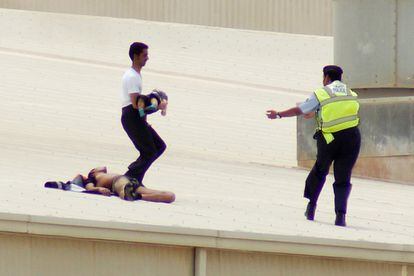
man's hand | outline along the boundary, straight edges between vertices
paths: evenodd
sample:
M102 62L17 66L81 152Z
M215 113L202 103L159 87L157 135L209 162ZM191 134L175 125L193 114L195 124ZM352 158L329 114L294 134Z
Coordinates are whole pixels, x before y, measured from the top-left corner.
M164 100L162 100L158 107L161 111L161 114L162 116L166 116L166 112L168 104L168 101Z
M111 191L108 189L104 187L98 187L98 192L102 194L102 195L109 196L111 195Z
M269 119L279 119L281 118L279 114L280 113L274 110L268 110L266 114Z

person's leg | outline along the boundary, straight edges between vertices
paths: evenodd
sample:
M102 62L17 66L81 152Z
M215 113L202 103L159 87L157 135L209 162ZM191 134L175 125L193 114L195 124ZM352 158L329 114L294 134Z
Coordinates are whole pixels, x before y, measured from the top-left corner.
M153 189L149 189L142 185L142 183L133 178L122 175L117 176L119 177L115 177L112 186L112 191L122 199L131 201L134 200L140 200L140 199L148 201L170 203L175 200L175 194L171 192L154 190Z
M315 135L317 142L317 158L315 163L306 180L305 184L304 197L310 200L309 201L305 215L308 220L313 220L318 199L326 179L326 175L329 173L329 169L333 159L333 153L336 146L331 144L326 144L324 137L320 133Z
M334 162L334 173L335 181L333 185L335 200L335 211L337 215L336 225L345 226L345 215L347 211L347 204L351 189L351 178L352 170L359 154L361 140L359 130L356 128L346 132L339 138L341 147Z
M149 125L148 124L148 128L147 128L150 133L151 134L147 136L151 138L152 142L155 147L154 154L151 155L151 158L146 160L145 165L146 166L143 166L141 170L142 172L139 177L135 177L132 175L128 175L128 176L136 178L141 183L146 172L155 160L162 155L166 148L166 144L165 143L155 130Z
M157 149L156 159L163 154L163 153L166 149L167 146L163 140L153 128L149 125L149 128L152 134L153 140L155 145ZM154 160L155 162L155 159Z
M145 188L147 187L141 186L137 188L136 192L140 193L142 197L142 200L157 202L171 203L176 200L175 199L175 194L171 192L165 191L161 191Z
M137 179L140 181L142 181L146 171L154 160L157 158L158 151L157 147L154 142L154 139L152 135L151 127L143 120L139 121L138 112L133 111L129 110L128 112L124 112L121 119L123 127L126 132L136 148L140 152L140 156L133 162L128 166L128 171L124 174Z

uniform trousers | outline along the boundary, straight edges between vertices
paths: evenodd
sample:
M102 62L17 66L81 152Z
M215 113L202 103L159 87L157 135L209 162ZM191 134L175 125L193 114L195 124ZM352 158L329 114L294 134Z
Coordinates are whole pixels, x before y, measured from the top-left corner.
M331 143L327 144L322 134L319 130L314 136L317 141L317 158L315 163L307 178L304 193L304 197L309 199L311 204L316 204L317 201L324 184L332 162L335 181L333 185L335 200L335 213L345 213L346 215L348 198L351 191L351 176L353 167L358 157L361 143L361 137L358 127L354 127L333 133L334 139Z

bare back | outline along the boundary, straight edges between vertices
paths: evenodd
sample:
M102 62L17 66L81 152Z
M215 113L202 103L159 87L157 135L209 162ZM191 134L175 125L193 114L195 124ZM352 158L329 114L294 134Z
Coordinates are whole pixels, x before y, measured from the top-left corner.
M105 173L104 173L97 173L95 174L96 182L96 187L104 187L111 190L114 179L122 175L117 174Z

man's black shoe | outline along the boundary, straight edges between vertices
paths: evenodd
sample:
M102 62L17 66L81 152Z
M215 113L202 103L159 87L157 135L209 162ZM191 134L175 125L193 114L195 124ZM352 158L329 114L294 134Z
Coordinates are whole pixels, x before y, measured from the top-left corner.
M305 212L305 217L306 215L307 220L311 220L313 221L314 219L316 207L316 204L309 202L307 206L307 208Z
M337 214L336 212L336 217L335 224L336 226L340 226L345 227L346 225L345 218L345 214L340 212L338 212Z

